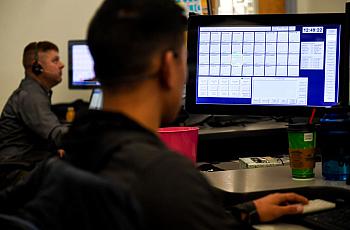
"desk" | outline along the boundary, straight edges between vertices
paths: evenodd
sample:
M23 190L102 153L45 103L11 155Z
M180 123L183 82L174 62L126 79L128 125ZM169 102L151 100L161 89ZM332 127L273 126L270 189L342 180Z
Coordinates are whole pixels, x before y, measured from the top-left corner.
M197 160L200 162L215 162L236 160L240 157L263 156L272 155L288 154L288 147L287 124L286 122L277 122L273 120L266 121L262 121L240 125L227 127L201 127L199 131L199 136Z
M231 198L234 200L244 201L245 197L249 200L258 198L269 193L268 190L291 189L306 187L327 186L334 188L350 189L350 185L346 185L345 181L327 181L322 179L321 170L321 163L317 163L315 170L315 179L307 181L297 181L292 179L291 174L291 170L289 166L281 166L264 168L244 169L223 171L211 172L202 172L213 186L225 191L232 193L232 197L236 193L244 194L257 192L258 193L250 197L238 196ZM290 229L297 230L304 230L308 228L302 226L278 222L271 224L261 224L253 226L257 229L282 230ZM327 194L330 196L338 196L334 194ZM344 195L348 197L348 192Z
M294 188L309 186L326 186L350 189L350 185L346 185L345 181L328 181L323 179L321 173L321 163L317 162L315 169L315 179L307 181L297 181L292 179L290 166L282 166L262 168L232 170L212 172L203 172L211 184L216 187L227 192L243 193L264 191L271 190Z

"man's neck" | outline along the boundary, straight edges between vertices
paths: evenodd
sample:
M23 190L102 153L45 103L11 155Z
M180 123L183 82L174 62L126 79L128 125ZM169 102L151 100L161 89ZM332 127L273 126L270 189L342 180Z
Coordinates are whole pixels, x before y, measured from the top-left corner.
M25 76L30 78L34 80L39 83L39 85L43 87L46 91L50 91L51 89L51 87L45 82L47 81L44 81L42 77L34 75L35 74L28 72L30 73L26 72L25 75Z
M137 122L144 127L152 132L156 133L160 124L161 118L161 107L159 97L155 91L150 88L144 87L140 90L136 90L132 92L120 93L121 94L109 93L108 91L104 91L104 98L103 109L107 111L118 112L122 113Z

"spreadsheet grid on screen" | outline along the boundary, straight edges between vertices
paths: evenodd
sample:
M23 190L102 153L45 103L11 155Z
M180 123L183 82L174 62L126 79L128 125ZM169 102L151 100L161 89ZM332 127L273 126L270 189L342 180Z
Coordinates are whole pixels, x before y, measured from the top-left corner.
M328 24L310 25L306 24L290 25L280 25L266 26L261 25L247 26L199 26L198 31L198 38L196 76L196 104L229 104L280 106L332 106L338 104L339 82L340 42L341 24Z

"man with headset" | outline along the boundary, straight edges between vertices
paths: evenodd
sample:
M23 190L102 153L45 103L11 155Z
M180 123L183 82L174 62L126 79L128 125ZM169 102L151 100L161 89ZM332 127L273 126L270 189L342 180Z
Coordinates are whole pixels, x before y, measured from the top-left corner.
M59 146L62 135L68 131L68 126L60 123L57 117L51 110L51 97L52 93L51 89L62 81L62 70L65 66L60 60L58 47L54 44L48 41L30 42L25 48L23 54L23 64L25 71L25 77L21 82L19 86L12 94L8 100L2 112L0 119L0 162L24 162L33 163L44 159L50 156L50 151L56 151Z
M158 137L157 131L160 124L170 122L175 119L180 106L183 87L186 80L187 68L186 64L187 56L185 45L185 33L187 21L181 8L172 0L105 0L91 21L88 32L88 45L95 63L94 70L103 90L103 111L90 111L75 121L63 141L67 159L75 166L98 174L123 186L136 197L142 210L146 229L224 229L243 228L256 221L271 221L283 215L301 213L308 200L304 197L294 193L274 194L246 203L232 207L229 211L224 209L216 192L190 161L168 149Z

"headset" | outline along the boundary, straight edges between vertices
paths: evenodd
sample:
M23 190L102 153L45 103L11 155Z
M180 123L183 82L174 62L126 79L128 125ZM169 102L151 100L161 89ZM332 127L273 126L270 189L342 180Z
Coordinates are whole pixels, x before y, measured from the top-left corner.
M34 56L34 63L32 65L32 71L36 76L40 75L44 71L43 67L39 64L38 59L39 61L39 53L38 55L39 51L38 44L36 41L35 45Z

